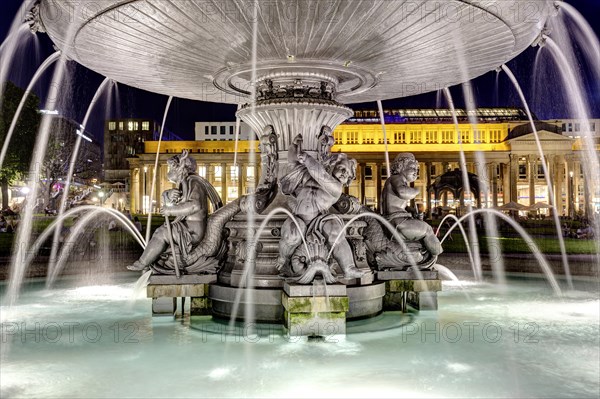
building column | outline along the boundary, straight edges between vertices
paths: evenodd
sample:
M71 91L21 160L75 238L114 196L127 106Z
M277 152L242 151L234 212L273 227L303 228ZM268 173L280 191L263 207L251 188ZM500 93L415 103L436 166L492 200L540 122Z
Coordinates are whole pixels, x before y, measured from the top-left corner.
M238 198L240 198L243 194L243 190L244 184L243 184L246 178L246 165L238 163Z
M227 202L227 175L228 177L227 164L225 163L221 163L221 170L222 174L221 179L221 187L223 204L224 206Z
M493 207L497 207L498 205L498 163L492 162L490 168L490 175L492 206Z
M432 162L426 162L425 165L425 174L426 178L424 194L425 203L427 215L427 219L431 219L432 215L432 211L431 200L429 190L430 185L431 187L431 172Z
M129 188L130 190L130 196L129 207L130 213L135 213L137 209L137 203L139 199L139 168L131 169L131 178L130 176L131 183Z
M139 198L140 198L138 210L141 212L139 213L144 213L144 202L146 194L147 194L146 189L148 170L148 169L147 165L143 164L140 170L141 175L140 180L141 180L140 189L140 193Z
M555 196L555 189L556 191L555 182L556 182L555 175L555 159L557 158L554 154L550 154L545 157L547 168L548 175L545 179L550 181L550 185L547 186L547 190L548 204L552 205L556 205ZM551 207L548 214L552 215L553 210Z
M379 164L375 164L375 166L373 169L374 174L375 174L374 178L376 178L376 202L377 200L376 208L381 211L380 207L381 203L382 185L382 166Z
M365 184L365 174L366 164L361 162L358 166L359 189L359 198L360 202L362 205L366 205Z
M537 157L534 155L530 155L527 157L529 188L529 205L531 206L535 204L535 186L537 175Z
M515 154L511 154L510 157L509 184L508 199L507 197L507 193L504 194L504 198L505 204L511 201L517 202L518 198L517 186L518 176L518 172L519 156Z
M155 189L155 193L153 194L153 198L152 200L156 202L151 202L151 205L156 208L157 213L161 206L160 200L161 202L161 196L162 190L161 192L162 182L162 167L160 163L159 163L157 167L156 174ZM153 208L153 212L155 211ZM154 166L153 169L154 171Z
M489 172L487 169L487 164L483 164L478 162L473 162L472 167L473 171L471 172L477 175L483 184L479 186L480 191L479 196L476 197L473 191L469 195L474 199L475 203L471 202L471 206L478 209L482 208L482 195L487 206L489 187Z
M553 203L559 216L563 216L563 207L564 205L562 199L563 184L564 162L563 157L559 156L555 156L554 161L553 185L554 191Z
M570 217L574 217L575 213L574 202L574 163L573 158L570 154L564 158L566 158L566 166L565 175L566 183L567 191L566 189L567 196L566 200L567 204L567 215Z
M581 184L580 173L580 164L579 160L574 162L573 173L573 192L575 207L576 211L579 212L582 208L581 203L578 201L580 200L579 193L579 185Z

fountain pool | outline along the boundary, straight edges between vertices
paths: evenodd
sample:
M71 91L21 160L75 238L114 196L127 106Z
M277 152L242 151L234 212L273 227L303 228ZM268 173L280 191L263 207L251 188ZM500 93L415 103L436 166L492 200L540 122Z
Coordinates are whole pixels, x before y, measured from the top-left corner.
M439 297L439 311L416 314L389 312L368 320L348 322L346 336L331 336L308 342L306 337L285 337L280 325L260 325L255 336L245 336L242 324L227 335L227 321L219 322L205 316L153 318L148 314L149 299L130 300L134 279L128 274L116 275L117 281L106 285L82 286L76 279L62 279L51 292L45 290L43 281L29 283L18 304L11 309L2 307L2 397L296 397L300 396L351 397L599 397L599 314L600 304L597 281L575 278L574 287L560 300L541 276L507 275L508 285L502 289L486 280L480 283L462 277L463 283L445 282Z

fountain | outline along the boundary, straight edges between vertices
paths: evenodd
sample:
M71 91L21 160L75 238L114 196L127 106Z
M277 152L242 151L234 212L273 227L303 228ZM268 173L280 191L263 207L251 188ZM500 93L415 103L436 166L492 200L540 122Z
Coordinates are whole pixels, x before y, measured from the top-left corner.
M117 82L169 96L163 126L172 97L239 104L236 117L252 127L260 146L261 177L253 192L225 205L216 191L201 175L193 158L186 151L169 159L168 179L176 186L164 192L160 201L165 222L146 242L121 216L120 220L144 247L144 254L127 268L145 272L138 285L147 281L147 297L126 305L133 286L131 275L123 273L111 286L78 287L66 278L50 293L31 281L18 302L13 299L20 292L31 229L31 219L21 227L25 231L13 264L11 286L4 290L11 306L2 312L2 379L3 396L293 396L314 394L338 396L588 396L598 396L598 295L596 283L574 278L567 294L523 228L513 224L530 244L548 280L501 275L508 285L498 291L474 263L475 279L443 283L435 266L442 247L432 228L405 209L417 192L409 185L417 178L413 154L401 154L389 164L381 215L343 192L355 175L356 161L332 150L334 128L353 114L347 104L377 100L384 133L382 100L439 90L452 102L448 88L499 68L539 40L549 19L557 12L553 0L479 2L455 0L329 2L297 1L95 1L37 0L33 6L34 28L48 34L62 55ZM42 380L30 385L26 379L36 355L28 343L40 341L55 362L42 372ZM510 221L504 214L487 210L475 210L455 221L465 236L462 221L481 213ZM82 356L113 370L116 362L127 364L129 370L98 372ZM314 375L320 358L331 362L322 376ZM57 349L74 349L72 364ZM93 208L87 213L76 231L95 216ZM150 305L153 315L175 316L175 320L149 317ZM438 312L407 313L408 307ZM539 351L539 344L564 351ZM444 275L456 276L440 265ZM476 238L472 222L470 240Z

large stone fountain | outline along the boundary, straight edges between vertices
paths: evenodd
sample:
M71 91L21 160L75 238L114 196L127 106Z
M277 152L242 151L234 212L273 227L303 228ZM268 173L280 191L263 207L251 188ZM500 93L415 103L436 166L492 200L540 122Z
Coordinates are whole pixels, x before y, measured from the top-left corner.
M415 196L409 185L416 178L414 156L402 153L394 162L384 190L381 216L343 194L343 188L354 176L355 163L343 154L331 154L334 128L353 114L345 104L389 99L432 91L467 81L495 69L516 56L537 40L554 8L552 0L446 1L255 1L135 0L80 1L42 0L36 6L36 29L45 30L56 44L71 59L118 82L162 94L198 100L242 104L237 115L252 127L260 141L262 174L255 193L223 206L208 183L194 174L195 164L187 154L171 158L169 177L179 187L163 194L164 215L176 217L156 232L141 259L130 267L135 270L153 269L148 292L155 300L155 312L173 313L174 297L192 297L194 310L226 317L243 315L245 303L255 304L257 321L284 321L291 332L302 333L308 321L323 320L343 333L345 318L369 317L409 302L419 308L435 308L439 282L434 264L441 249L429 226L414 218L405 205ZM251 300L239 302L242 294L251 294ZM207 216L209 201L216 212Z

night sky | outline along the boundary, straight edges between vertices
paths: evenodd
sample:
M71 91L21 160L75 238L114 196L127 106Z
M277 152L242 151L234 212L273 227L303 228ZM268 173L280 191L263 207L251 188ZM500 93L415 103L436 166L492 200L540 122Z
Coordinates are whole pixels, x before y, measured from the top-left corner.
M519 80L533 112L541 119L565 118L569 116L559 77L547 50L543 49L538 61L539 68L537 74L532 73L538 48L529 48L508 64ZM118 94L113 95L112 105L103 107L105 112L94 112L87 127L98 140L102 140L104 118L130 117L151 118L161 123L167 97L119 84ZM174 99L166 123L166 128L185 139L194 139L194 121L234 121L236 106L179 99ZM12 65L9 79L20 87L25 88L40 63L53 52L51 40L44 34L37 34L19 47L19 54ZM94 94L103 77L98 74L79 65L72 65L71 100L62 105L61 112L76 120L81 121ZM496 91L496 72L492 71L472 81L478 107L501 106L521 106L520 100L504 73L500 74ZM576 45L575 51L580 61L578 68L586 88L592 117L600 118L600 83L592 77L591 68ZM439 104L436 92L417 96L384 101L384 107L412 108L423 107L432 108ZM600 0L571 0L567 1L577 8L586 17L598 36L600 36ZM22 0L2 0L0 7L0 38L4 39ZM451 88L457 107L462 107L461 90L460 86ZM43 80L34 90L43 100L48 92ZM376 103L350 105L356 109L376 109ZM576 31L571 22L568 30ZM45 74L51 76L51 70Z

